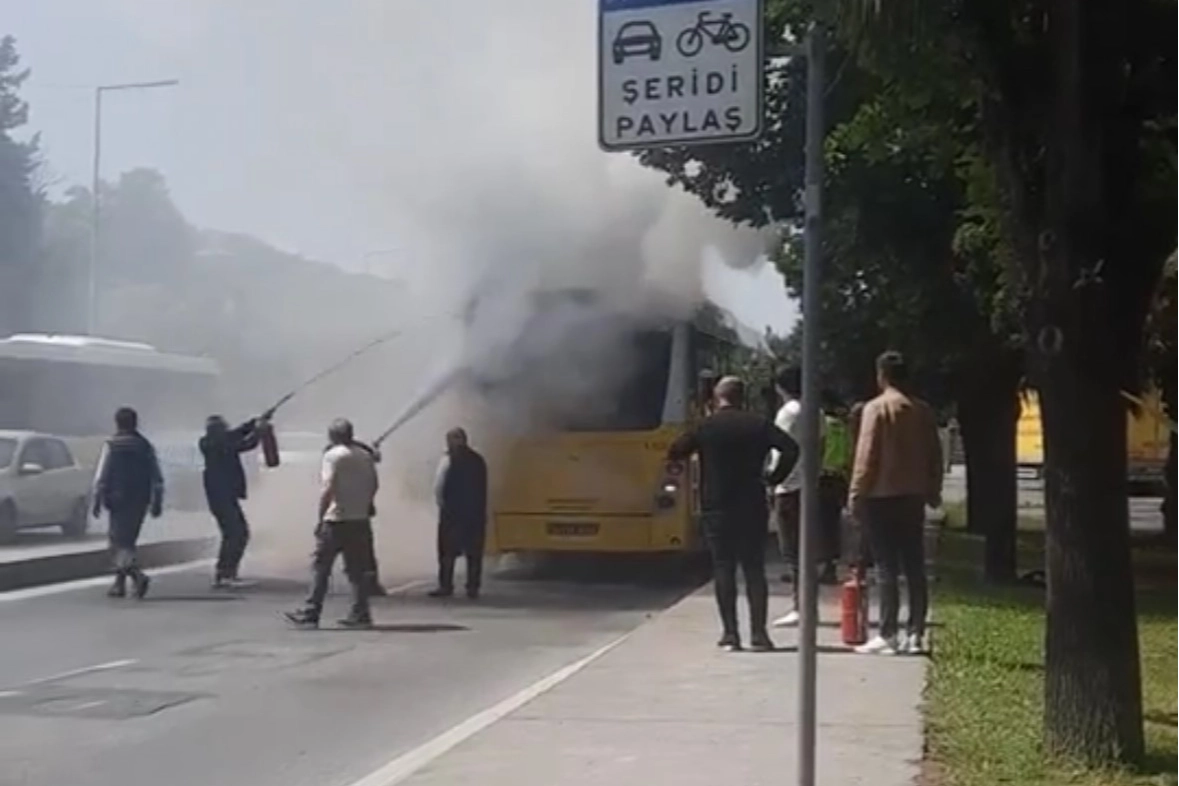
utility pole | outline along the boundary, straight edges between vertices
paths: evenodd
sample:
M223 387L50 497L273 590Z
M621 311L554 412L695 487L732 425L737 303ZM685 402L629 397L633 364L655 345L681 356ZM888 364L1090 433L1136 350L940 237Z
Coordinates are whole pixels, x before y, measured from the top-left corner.
M816 569L816 547L820 530L819 477L821 459L819 390L821 231L824 125L823 113L825 36L821 24L812 23L806 39L807 80L804 203L805 210L803 288L802 298L803 334L802 399L801 405L802 511L799 570L800 596L798 694L798 786L816 786L816 707L817 655L816 636L818 617Z
M93 149L91 195L91 214L88 271L87 310L87 333L92 336L96 334L97 310L97 282L100 235L100 209L101 131L102 101L104 92L170 87L178 85L179 81L174 79L149 82L125 83L95 86L94 92Z

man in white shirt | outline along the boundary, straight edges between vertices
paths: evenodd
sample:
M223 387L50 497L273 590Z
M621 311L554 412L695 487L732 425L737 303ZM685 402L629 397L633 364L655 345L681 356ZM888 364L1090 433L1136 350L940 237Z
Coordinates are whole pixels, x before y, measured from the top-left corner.
M789 475L773 491L773 517L782 556L787 566L788 573L782 579L792 581L792 610L772 622L774 627L789 627L797 625L799 620L798 608L800 571L799 566L799 541L801 512L802 460L801 455ZM780 371L775 382L782 403L775 418L775 425L801 446L801 371L795 366ZM775 451L771 457L771 466L777 462L778 457ZM819 426L822 434L822 419Z
M354 440L352 423L340 417L331 424L328 435L331 446L325 453L322 462L322 482L313 566L314 578L311 593L302 609L285 614L291 622L301 627L317 627L336 556L342 553L346 572L352 588L352 606L349 615L339 622L343 627L366 628L373 626L368 602L375 566L372 562L373 542L371 519L378 482L373 454Z

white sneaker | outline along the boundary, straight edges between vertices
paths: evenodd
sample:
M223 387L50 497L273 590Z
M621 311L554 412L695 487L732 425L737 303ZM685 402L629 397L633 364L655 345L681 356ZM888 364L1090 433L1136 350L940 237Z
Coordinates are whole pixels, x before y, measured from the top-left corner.
M920 655L925 653L925 646L923 638L920 634L911 633L906 635L900 646L899 650L902 654L915 655Z
M776 619L772 623L772 627L778 628L795 627L799 624L800 616L798 610L793 610Z
M893 655L897 654L897 640L895 636L887 638L878 635L865 644L855 648L855 652L859 654L884 655Z

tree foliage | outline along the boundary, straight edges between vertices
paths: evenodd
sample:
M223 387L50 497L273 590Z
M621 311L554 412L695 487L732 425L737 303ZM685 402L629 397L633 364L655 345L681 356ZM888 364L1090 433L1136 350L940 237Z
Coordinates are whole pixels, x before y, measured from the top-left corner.
M302 379L397 324L397 308L403 293L394 283L368 276L356 275L282 251L252 237L200 229L189 224L172 200L165 179L156 171L141 169L123 173L115 183L102 183L102 226L98 276L99 332L103 336L144 341L168 351L211 356L222 366L227 400L261 406ZM49 202L45 211L45 235L30 327L44 332L84 333L91 195L85 188L72 188L60 202ZM347 309L348 319L338 319L338 309Z
M1127 518L1125 413L1120 392L1140 380L1143 319L1164 257L1174 246L1175 4L1153 0L1035 0L877 3L873 0L842 0L836 3L840 34L860 62L887 80L905 83L931 69L964 76L963 109L975 118L980 153L998 183L999 222L1011 251L1032 383L1039 389L1044 423L1047 523L1046 748L1100 762L1137 758L1142 752L1141 699Z
M0 336L27 328L29 295L33 282L40 225L40 195L35 185L34 178L38 163L38 145L36 136L24 141L14 136L28 121L28 106L20 97L20 89L30 72L21 68L15 40L11 35L0 38Z

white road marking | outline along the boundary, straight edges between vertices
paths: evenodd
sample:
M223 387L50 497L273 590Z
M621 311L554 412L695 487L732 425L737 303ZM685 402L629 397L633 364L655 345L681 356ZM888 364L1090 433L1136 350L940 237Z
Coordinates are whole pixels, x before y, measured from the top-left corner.
M111 580L110 574L88 578L0 592L0 603L9 602L57 594L109 584ZM215 559L206 558L163 567L145 570L150 576L157 576L183 572L214 564Z
M62 680L93 673L112 670L132 665L139 661L135 659L122 659L79 668L28 681L21 684L25 686L38 685Z
M9 697L22 695L22 691L14 690L0 690L0 698L5 698Z
M415 580L390 588L386 588L386 594L389 595L400 594L411 590L418 587L426 585L429 582L426 580Z
M107 703L107 700L96 700L87 702L73 706L70 711L76 712L99 706Z
M402 782L425 766L465 741L576 674L629 638L628 632L583 658L560 669L496 704L474 715L425 743L397 757L372 773L348 785L350 786L393 786Z

